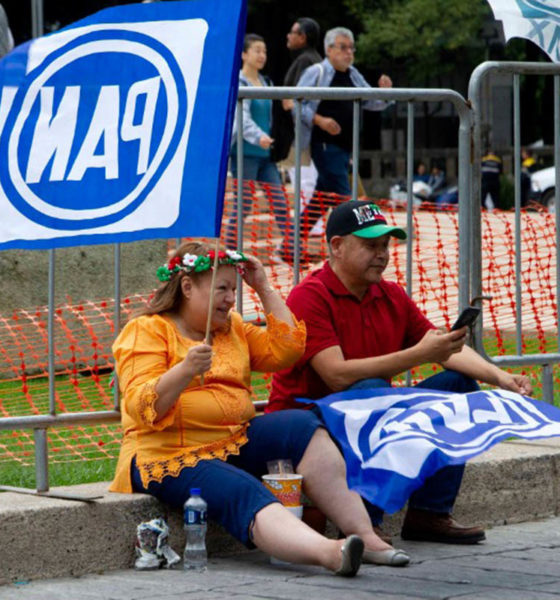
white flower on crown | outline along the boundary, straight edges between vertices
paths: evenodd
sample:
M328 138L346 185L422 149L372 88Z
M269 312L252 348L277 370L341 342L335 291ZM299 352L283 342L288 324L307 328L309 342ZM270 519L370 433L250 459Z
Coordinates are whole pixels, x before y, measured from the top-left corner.
M183 257L182 261L183 265L189 268L193 268L195 265L196 260L199 258L198 255L190 254L185 254Z
M225 251L228 257L234 261L238 261L242 260L242 256L239 252L232 250L227 250Z

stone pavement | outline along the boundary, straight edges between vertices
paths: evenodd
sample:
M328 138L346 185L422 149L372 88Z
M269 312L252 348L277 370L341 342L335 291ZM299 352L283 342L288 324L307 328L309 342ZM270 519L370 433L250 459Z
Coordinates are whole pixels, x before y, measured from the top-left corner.
M140 572L124 570L75 578L66 578L29 582L24 581L0 587L1 600L206 600L233 598L243 600L274 599L338 600L346 597L353 600L406 600L417 598L476 600L560 600L560 517L545 520L493 528L487 532L488 541L477 546L451 546L398 541L397 545L410 551L413 561L411 565L401 569L364 565L356 579L334 577L319 567L279 567L270 565L268 557L257 551L227 558L212 558L206 573L186 573L181 570Z
M134 560L133 546L137 524L160 515L167 519L170 529L170 544L179 549L184 543L182 516L179 510L168 510L153 497L141 494L118 494L108 492L108 481L53 489L58 492L102 496L97 502L86 503L8 492L0 494L0 585L22 580L85 575L132 567ZM531 441L513 440L501 443L468 463L460 492L453 513L461 522L475 522L490 526L532 521L560 516L560 438ZM211 555L234 554L244 549L214 523L210 523L207 544ZM385 520L385 529L393 533L399 533L403 515L401 511Z

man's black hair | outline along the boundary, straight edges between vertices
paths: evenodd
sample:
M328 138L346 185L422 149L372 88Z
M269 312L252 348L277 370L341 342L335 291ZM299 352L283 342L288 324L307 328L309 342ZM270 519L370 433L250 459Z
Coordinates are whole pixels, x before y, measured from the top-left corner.
M296 20L299 26L303 33L305 33L307 40L307 47L317 48L320 40L320 28L318 24L313 18L303 17Z

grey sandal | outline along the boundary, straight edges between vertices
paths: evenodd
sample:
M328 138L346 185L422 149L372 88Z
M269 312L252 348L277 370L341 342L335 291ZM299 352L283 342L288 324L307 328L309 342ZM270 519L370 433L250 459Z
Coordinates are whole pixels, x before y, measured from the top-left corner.
M345 541L341 548L342 558L342 563L338 570L336 570L334 574L346 577L352 577L357 574L361 565L362 557L364 550L364 542L358 535L350 535Z
M364 563L400 567L408 565L410 561L410 557L405 551L398 549L387 549L378 551L366 550L364 551L362 559Z

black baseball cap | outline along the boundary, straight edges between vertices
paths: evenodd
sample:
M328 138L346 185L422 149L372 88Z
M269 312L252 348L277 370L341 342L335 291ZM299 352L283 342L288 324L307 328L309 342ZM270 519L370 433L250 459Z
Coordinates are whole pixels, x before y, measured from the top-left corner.
M334 235L341 236L352 234L358 237L372 239L388 234L399 239L404 240L407 236L405 231L400 228L388 225L387 221L376 204L366 201L348 201L336 206L329 217L326 228L326 233L327 241L330 241Z

